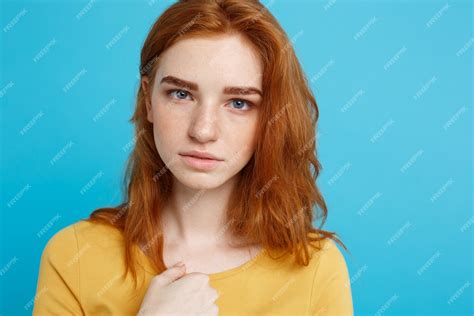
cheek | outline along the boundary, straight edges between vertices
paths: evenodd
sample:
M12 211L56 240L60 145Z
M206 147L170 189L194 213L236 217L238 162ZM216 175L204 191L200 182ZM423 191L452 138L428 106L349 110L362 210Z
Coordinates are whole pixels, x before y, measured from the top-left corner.
M236 139L234 147L237 149L241 149L241 151L246 152L251 152L254 150L256 138L255 131L246 127L245 129L241 129L242 132L234 135L235 141Z
M241 136L242 143L250 149L247 150L252 151L255 146L257 140L258 118L258 112L254 111L247 117L245 121L241 122L240 126L236 130L235 136Z
M166 161L170 159L173 153L173 151L177 149L182 141L183 136L181 134L185 131L183 128L183 118L176 115L174 115L163 106L158 103L153 105L154 109L153 114L153 125L155 144L160 155Z
M232 153L232 159L239 167L243 167L250 159L254 152L257 140L257 130L256 121L250 120L245 122L245 124L240 124L234 128L226 130L226 135L225 139L230 153Z

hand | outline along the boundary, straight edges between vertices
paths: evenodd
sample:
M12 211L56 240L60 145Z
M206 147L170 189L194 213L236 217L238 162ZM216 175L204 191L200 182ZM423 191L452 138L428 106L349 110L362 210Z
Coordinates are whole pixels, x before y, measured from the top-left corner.
M195 272L187 274L185 272L186 269L184 263L179 262L160 274L153 277L148 288L138 314L142 316L186 315L209 315L213 316L218 315L218 307L214 302L218 299L218 294L216 290L209 285L209 277L207 274Z

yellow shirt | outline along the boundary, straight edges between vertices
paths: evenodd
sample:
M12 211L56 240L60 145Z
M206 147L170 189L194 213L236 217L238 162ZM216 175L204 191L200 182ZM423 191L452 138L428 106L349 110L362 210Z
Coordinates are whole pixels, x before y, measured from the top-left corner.
M60 230L49 240L42 253L34 307L33 315L136 315L140 307L150 281L154 274L149 261L143 252L138 252L138 266L139 281L146 280L138 291L134 290L133 280L130 273L124 281L122 275L125 270L124 245L122 234L119 230L104 224L92 223L81 220ZM347 267L343 256L333 241L328 239L323 242L324 248L313 256L308 267L291 266L290 255L278 260L273 259L264 251L251 260L238 267L209 275L210 285L218 291L219 297L216 302L219 309L219 315L353 315L350 281Z

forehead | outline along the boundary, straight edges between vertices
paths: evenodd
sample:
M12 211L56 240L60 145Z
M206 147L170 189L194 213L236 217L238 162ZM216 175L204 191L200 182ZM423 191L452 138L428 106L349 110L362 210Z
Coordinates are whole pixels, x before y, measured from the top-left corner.
M253 47L243 36L236 34L227 34L218 36L206 37L193 37L180 40L165 51L160 58L160 64L156 76L159 79L167 75L171 75L200 84L216 86L241 85L245 86L252 85L261 89L262 67L262 63L257 51Z

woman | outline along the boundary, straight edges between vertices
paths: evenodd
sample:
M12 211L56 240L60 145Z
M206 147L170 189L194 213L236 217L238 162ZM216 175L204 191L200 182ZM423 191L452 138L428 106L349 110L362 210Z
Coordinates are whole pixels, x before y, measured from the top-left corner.
M327 208L315 181L321 169L316 156L315 130L318 117L318 108L290 42L275 18L257 1L225 0L192 0L178 2L166 10L154 24L146 39L141 52L141 80L132 121L135 125L136 146L130 158L125 179L125 200L119 207L96 209L88 219L79 221L61 230L52 237L43 251L34 310L34 315L170 315L276 315L353 315L349 276L345 261L335 242L342 244L334 233L313 227L313 220L326 220Z

